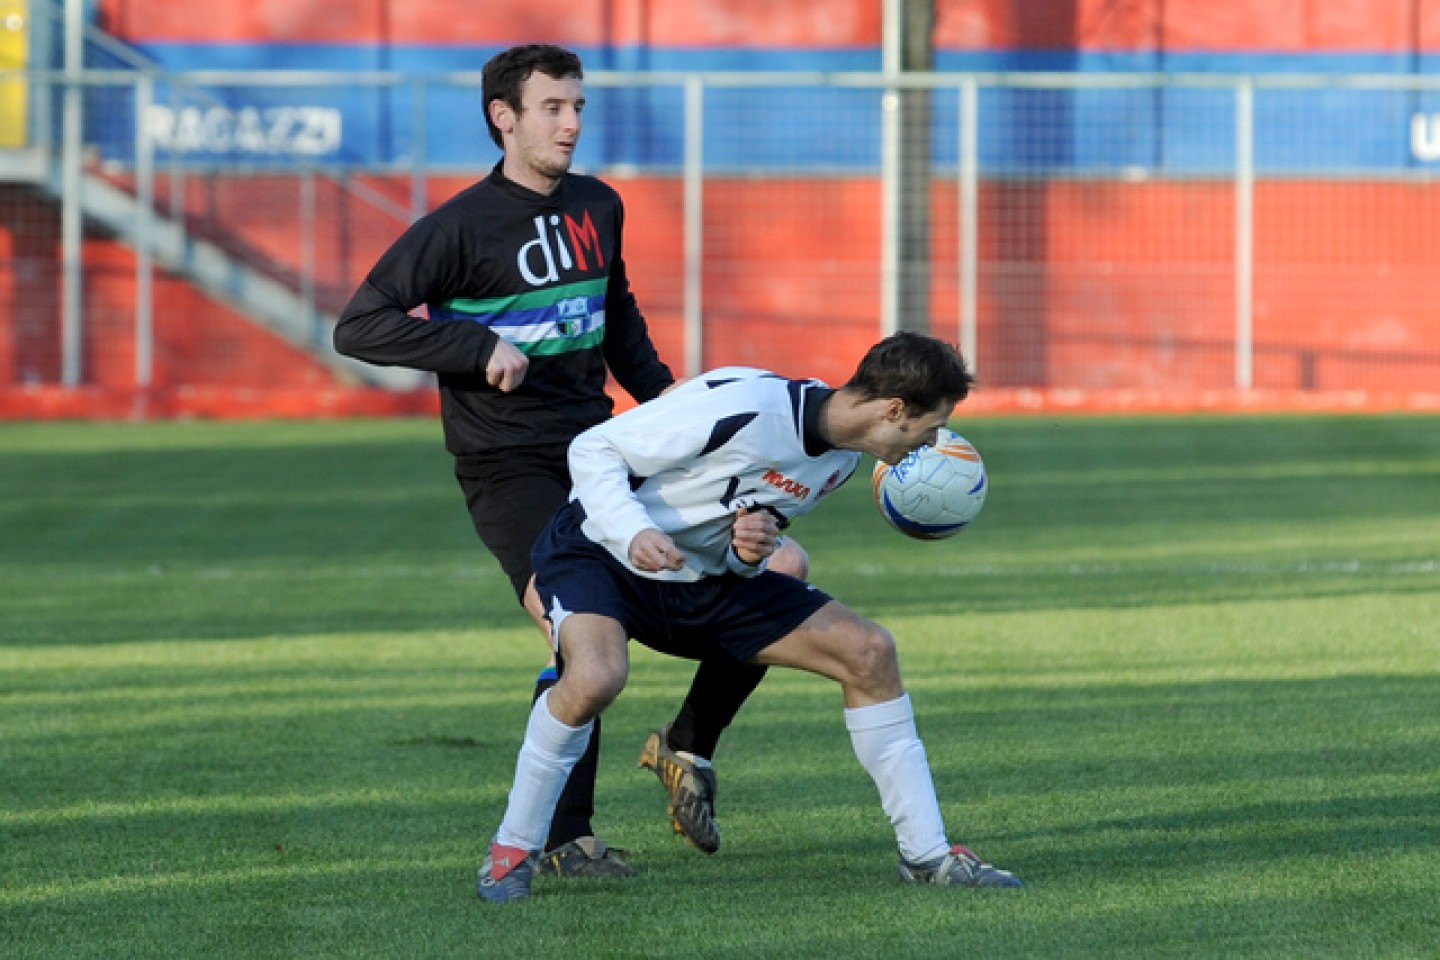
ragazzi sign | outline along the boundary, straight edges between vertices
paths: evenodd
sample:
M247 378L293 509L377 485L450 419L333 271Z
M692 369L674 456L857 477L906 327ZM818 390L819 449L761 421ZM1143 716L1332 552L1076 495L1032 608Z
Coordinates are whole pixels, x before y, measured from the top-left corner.
M180 153L237 153L258 155L320 157L337 153L342 145L343 129L341 110L330 107L305 106L241 107L182 107L177 109L153 104L146 113L146 129L157 149Z

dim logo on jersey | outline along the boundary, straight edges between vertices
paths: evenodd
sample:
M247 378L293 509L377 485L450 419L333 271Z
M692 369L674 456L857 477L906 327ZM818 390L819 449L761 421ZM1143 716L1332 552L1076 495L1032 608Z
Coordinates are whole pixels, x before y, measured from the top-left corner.
M589 272L591 257L597 269L605 266L604 255L598 234L588 211L585 211L578 223L569 215L551 214L548 218L540 215L532 219L537 236L521 246L517 254L517 267L526 281L533 286L542 286L560 281L563 272L577 270Z

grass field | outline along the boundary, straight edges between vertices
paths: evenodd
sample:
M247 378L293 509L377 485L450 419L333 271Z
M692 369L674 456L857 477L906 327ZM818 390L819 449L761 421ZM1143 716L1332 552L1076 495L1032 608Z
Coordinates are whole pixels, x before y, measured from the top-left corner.
M470 528L433 422L2 426L0 434L0 955L6 958L455 957L1437 957L1440 939L1440 418L982 419L958 426L987 456L993 488L983 517L957 540L917 545L886 529L857 482L796 526L821 585L895 631L952 835L1027 880L1022 892L909 888L894 882L892 833L848 745L833 684L774 670L724 740L718 758L723 850L708 859L669 835L659 783L633 763L646 731L671 716L691 669L636 648L630 686L606 718L599 818L606 839L632 850L641 878L600 884L541 882L532 901L501 908L476 902L473 875L501 814L542 648Z

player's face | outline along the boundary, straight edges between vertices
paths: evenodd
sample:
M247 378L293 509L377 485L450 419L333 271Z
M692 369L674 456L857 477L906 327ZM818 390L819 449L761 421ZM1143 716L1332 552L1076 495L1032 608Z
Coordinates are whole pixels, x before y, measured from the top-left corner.
M506 145L504 171L507 177L534 190L547 193L570 168L581 131L581 115L585 102L582 82L579 78L557 79L536 71L522 84L521 111L516 112L500 101L495 101L493 118L501 131Z
M877 449L870 451L879 459L888 464L897 463L909 453L923 446L936 443L938 430L946 425L954 409L954 404L943 404L933 410L916 413L908 412L902 402L897 399L888 407L874 438Z

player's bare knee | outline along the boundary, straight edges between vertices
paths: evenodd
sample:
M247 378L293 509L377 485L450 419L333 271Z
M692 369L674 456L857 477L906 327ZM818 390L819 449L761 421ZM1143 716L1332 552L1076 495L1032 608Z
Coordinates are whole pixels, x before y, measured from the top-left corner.
M625 686L628 676L628 657L587 657L573 663L566 661L565 676L574 683L575 689L602 709L617 698Z
M877 683L886 684L898 680L898 658L894 637L885 628L868 621L861 621L857 626L849 646L848 656L849 666L856 681L867 687Z
M597 674L592 684L592 689L597 702L602 709L614 701L624 689L628 678L628 671L624 665L617 666L607 663L602 671Z
M782 542L770 559L767 569L806 581L809 575L809 566L808 553L795 541L787 537Z
M629 662L627 637L615 627L590 621L586 630L567 621L560 631L564 665L561 682L566 698L577 708L591 715L598 714L619 696L627 681Z
M604 711L618 696L625 686L628 672L601 661L583 661L578 663L567 663L561 680L551 692L552 714L564 722L574 725L586 722Z

